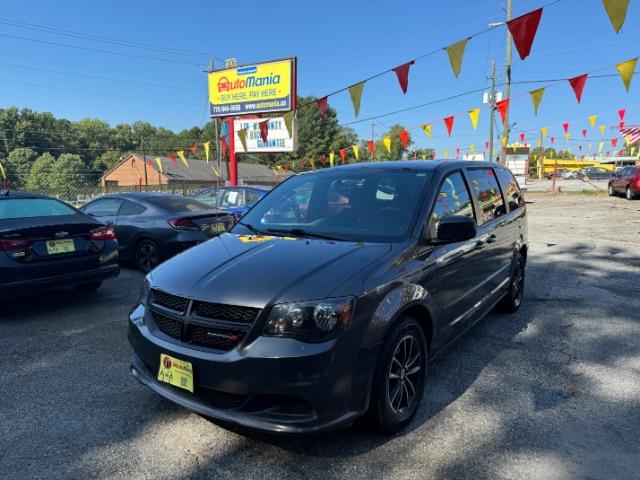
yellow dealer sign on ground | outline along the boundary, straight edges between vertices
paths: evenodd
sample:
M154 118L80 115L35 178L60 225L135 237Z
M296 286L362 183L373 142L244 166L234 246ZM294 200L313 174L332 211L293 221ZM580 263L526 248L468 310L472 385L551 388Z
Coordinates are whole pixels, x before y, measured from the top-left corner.
M209 72L209 87L210 113L211 117L226 116L247 115L271 112L285 112L295 109L296 89L296 65L295 58Z

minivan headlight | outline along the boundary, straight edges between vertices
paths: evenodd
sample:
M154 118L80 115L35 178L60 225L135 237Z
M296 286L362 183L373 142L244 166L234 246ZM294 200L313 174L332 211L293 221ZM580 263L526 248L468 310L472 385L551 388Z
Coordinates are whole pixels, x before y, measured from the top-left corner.
M324 341L336 337L348 327L352 316L354 299L350 297L345 297L298 303L284 303L274 305L270 313L265 326L264 334L270 336L293 337L302 341L313 342Z

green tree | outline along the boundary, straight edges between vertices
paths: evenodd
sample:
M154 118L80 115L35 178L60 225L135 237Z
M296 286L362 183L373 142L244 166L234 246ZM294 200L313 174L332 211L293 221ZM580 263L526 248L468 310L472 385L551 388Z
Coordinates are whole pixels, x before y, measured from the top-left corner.
M110 150L103 153L97 158L93 161L92 166L93 171L101 175L112 168L118 163L124 155L121 151Z
M14 188L22 188L26 183L32 166L37 156L36 152L29 148L16 148L9 153L7 160L7 174L10 176L11 184Z
M423 158L428 160L432 159L436 151L432 148L414 148L407 152L407 159L413 159L422 160Z
M87 185L91 176L87 176L87 169L82 159L79 155L71 154L61 154L53 165L53 170L51 174L51 187L62 193L69 193Z
M36 159L31 168L26 184L27 191L37 191L42 192L46 190L50 187L51 174L56 160L50 153L46 152Z

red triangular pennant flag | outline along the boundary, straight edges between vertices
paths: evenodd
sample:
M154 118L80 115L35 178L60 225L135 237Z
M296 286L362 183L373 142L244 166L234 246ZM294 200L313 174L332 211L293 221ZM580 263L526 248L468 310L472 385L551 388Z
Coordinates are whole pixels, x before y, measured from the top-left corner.
M192 145L194 146L189 147L189 149L192 153L196 153L198 148L197 145Z
M375 146L373 141L367 141L367 145L371 155L373 157L375 153Z
M227 151L227 146L226 139L223 135L221 138L220 136L220 143L221 155L222 157L226 157Z
M451 137L452 130L454 122L454 116L452 116L444 118L444 122L448 132L449 137Z
M624 127L625 122L624 121L620 121L619 124L619 129L625 128Z
M460 148L458 146L456 149L456 157L458 160L460 152Z
M287 172L289 171L289 166L288 164L284 164L284 171Z
M486 151L489 147L490 142L486 141L488 142L485 142L485 149Z
M584 129L583 128L582 133L583 138L586 138L587 131L588 130Z
M405 149L408 147L408 132L407 130L403 130L399 132L398 133L403 146Z
M569 124L570 123L567 122L563 123L563 127L565 135L567 133L568 133Z
M268 128L268 120L266 120L259 123L260 135L263 142L264 143L266 143L268 138L268 133L269 129Z
M543 9L541 8L506 22L508 28L513 38L514 43L522 61L530 54L532 44L538 28Z
M322 117L326 116L327 104L327 98L326 96L315 101Z
M553 144L555 140L555 137L552 136L551 138L550 136L550 140L551 144Z
M339 152L343 165L346 161L346 150L345 148L341 148L340 150L339 148Z
M588 74L585 74L569 79L568 80L570 84L573 89L578 102L580 104L582 94L587 78Z
M621 121L625 120L624 119L625 113L626 113L626 109L620 109L619 111L618 109L618 114Z
M524 142L525 138L525 133L523 132L521 132L519 136L521 142Z
M406 94L408 86L408 78L410 66L416 62L414 60L394 68L393 69L397 75L400 86L404 94Z
M508 110L509 106L509 98L496 102L496 107L500 115L503 124L504 124Z
M168 156L171 162L177 165L177 160L176 156L172 153L169 153Z
M148 166L152 168L154 167L154 162L152 160L148 160L146 161L147 165Z
M320 154L319 156L319 160L323 167L325 164L325 158L324 154Z
M617 140L618 142L617 138L613 138L612 140L611 138L611 142L612 148L614 148L615 149L617 145Z

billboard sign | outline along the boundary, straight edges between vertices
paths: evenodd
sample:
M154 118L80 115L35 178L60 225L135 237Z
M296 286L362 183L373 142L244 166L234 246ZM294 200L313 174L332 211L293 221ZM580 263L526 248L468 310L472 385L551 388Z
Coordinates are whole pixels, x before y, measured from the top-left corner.
M505 166L510 169L520 184L524 185L528 177L529 151L529 147L507 147L505 150Z
M268 134L267 143L263 142L260 133L259 123L265 120L260 118L254 119L238 119L234 120L235 149L237 153L265 153L292 152L296 150L297 146L297 125L294 117L292 128L292 136L290 139L283 117L276 117L268 120ZM243 147L237 132L244 128L248 129L246 138L247 148L246 152L243 151Z
M295 109L296 93L296 62L295 58L286 59L213 71L208 74L209 89L210 117L250 115L261 113L286 112Z

